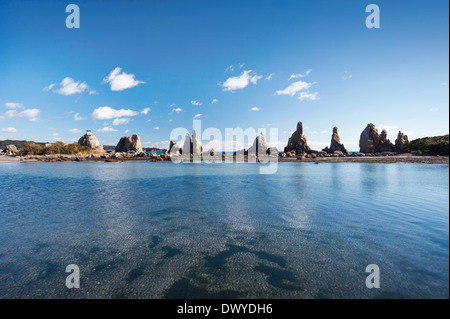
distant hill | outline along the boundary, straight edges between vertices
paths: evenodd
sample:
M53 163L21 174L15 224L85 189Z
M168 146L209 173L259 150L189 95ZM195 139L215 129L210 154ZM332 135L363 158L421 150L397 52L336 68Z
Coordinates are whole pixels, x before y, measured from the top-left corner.
M412 153L418 155L434 155L449 156L450 149L449 148L449 134L442 136L429 137L421 138L414 140L403 146L402 151L404 153Z
M15 145L16 147L20 149L24 144L28 142L32 142L33 141L17 140L0 140L0 149L4 150L3 149L8 145ZM36 144L44 145L47 143L37 143Z

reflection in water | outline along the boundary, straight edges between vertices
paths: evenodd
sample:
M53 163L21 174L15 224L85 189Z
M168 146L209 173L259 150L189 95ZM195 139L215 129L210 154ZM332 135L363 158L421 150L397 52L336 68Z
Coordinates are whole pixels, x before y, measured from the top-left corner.
M0 298L20 297L95 298L375 298L393 297L424 298L448 298L448 203L448 165L331 163L281 163L276 175L259 175L258 164L184 164L135 162L115 163L53 163L1 164L0 169L0 184L3 199L0 216ZM69 290L64 287L65 267L73 263L80 266L82 290ZM378 264L382 272L382 288L378 290L365 288L365 267L372 263Z

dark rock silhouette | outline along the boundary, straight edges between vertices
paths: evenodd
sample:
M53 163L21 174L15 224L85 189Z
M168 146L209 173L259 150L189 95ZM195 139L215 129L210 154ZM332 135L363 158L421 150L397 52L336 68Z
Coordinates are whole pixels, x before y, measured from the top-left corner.
M307 141L306 136L303 135L303 129L302 122L298 122L297 126L297 130L292 134L288 141L288 145L285 148L284 152L287 153L293 150L296 154L300 154L307 153L307 154L311 153L311 148L307 145Z

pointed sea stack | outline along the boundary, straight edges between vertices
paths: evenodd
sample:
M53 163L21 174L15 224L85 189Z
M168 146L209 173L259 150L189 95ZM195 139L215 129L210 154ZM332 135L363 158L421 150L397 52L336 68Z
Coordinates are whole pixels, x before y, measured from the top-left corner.
M305 153L309 154L311 151L310 147L307 145L307 141L306 136L303 135L303 129L302 122L298 122L297 127L297 129L288 140L288 144L285 148L285 152L295 151L297 155Z
M248 150L248 155L255 156L265 156L267 153L267 145L266 143L264 134L261 132L256 138L253 144Z
M330 147L329 148L327 147L322 150L323 151L329 153L333 153L337 151L342 153L347 156L349 155L349 152L348 152L343 144L341 144L339 135L337 127L334 127L331 139Z

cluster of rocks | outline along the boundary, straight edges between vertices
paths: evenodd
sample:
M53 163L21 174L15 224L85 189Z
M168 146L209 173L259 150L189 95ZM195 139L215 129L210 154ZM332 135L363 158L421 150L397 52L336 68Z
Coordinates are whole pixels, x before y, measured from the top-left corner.
M176 142L170 141L169 148L165 155L170 159L172 157L179 157L180 159L185 161L198 160L205 158L205 154L203 152L203 148L199 139L197 132L193 130L192 136L188 133L187 133L182 147L178 146ZM219 156L215 150L212 148L205 153L210 157L215 158ZM222 152L222 159L226 158L226 153Z
M278 154L278 149L275 147L268 147L267 143L266 142L264 134L261 132L255 139L251 147L250 146L247 150L245 149L234 152L233 157L240 156L260 157L265 156L277 156Z
M387 131L384 129L379 135L378 131L373 124L368 124L362 133L361 133L359 142L360 152L365 154L392 153L401 152L403 146L409 142L407 135L404 135L400 130L394 145L387 137Z

